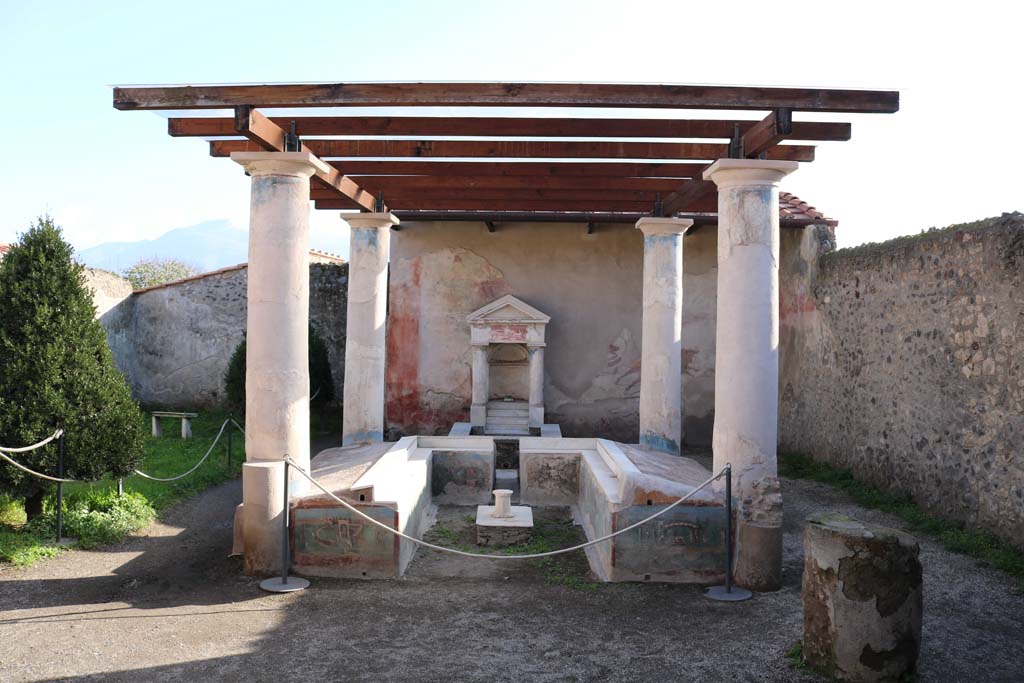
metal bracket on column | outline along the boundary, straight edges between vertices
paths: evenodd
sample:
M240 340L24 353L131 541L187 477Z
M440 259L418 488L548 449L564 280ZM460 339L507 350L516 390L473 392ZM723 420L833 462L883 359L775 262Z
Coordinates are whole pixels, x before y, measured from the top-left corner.
M488 220L484 221L486 228L489 233L496 233L496 222Z
M736 124L731 138L729 144L728 152L729 158L736 159L744 158L744 150L743 137L740 130L740 126Z
M386 208L382 192L379 192L375 200L374 205L374 213L381 213L385 212Z
M297 124L295 120L291 121L289 131L285 133L284 142L284 152L300 152L302 149L302 143L297 133Z
M653 205L652 216L655 217L664 217L664 206L660 191L655 196L654 207Z

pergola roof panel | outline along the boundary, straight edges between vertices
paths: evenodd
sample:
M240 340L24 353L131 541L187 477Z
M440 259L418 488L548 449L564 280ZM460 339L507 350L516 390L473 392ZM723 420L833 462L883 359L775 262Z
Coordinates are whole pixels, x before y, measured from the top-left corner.
M417 83L334 83L117 87L114 91L115 108L172 111L167 127L171 136L210 138L211 155L224 156L243 151L299 149L317 155L331 165L310 184L316 208L445 212L447 216L491 213L548 218L553 214L608 215L714 213L714 186L701 178L702 169L719 158L762 158L808 162L814 159L815 147L789 141L848 141L852 126L845 122L793 120L793 112L889 113L898 110L898 92L840 89L608 83ZM818 212L783 203L783 217L789 224L824 219ZM736 118L736 110L762 111L762 119ZM699 109L699 119L681 116Z

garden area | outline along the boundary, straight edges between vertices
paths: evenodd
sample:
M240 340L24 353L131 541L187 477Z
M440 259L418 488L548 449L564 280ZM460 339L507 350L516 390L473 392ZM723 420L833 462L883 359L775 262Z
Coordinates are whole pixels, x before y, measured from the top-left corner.
M152 522L162 512L178 501L239 475L245 458L243 435L229 424L208 457L191 475L172 482L155 481L133 474L122 478L123 495L118 495L118 477L107 477L90 482L64 484L63 535L76 540L75 546L85 549L118 542ZM25 566L62 552L56 541L56 492L54 487L44 498L42 515L27 523L23 501L0 492L0 561ZM224 411L205 411L192 421L193 439L182 440L176 430L168 429L161 437L145 436L140 470L158 479L175 477L192 468L207 452L228 416ZM141 418L140 429L149 430L149 414ZM229 433L232 429L230 465L228 451ZM44 447L56 451L56 442Z

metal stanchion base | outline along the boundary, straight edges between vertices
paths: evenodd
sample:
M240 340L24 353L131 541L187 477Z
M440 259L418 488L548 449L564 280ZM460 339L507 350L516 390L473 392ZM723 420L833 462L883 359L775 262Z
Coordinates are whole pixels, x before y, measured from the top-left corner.
M268 578L260 582L260 588L265 591L275 593L286 593L298 591L306 588L311 584L308 580L290 575L285 582L282 582L281 577Z
M744 601L752 598L752 593L748 590L734 586L732 587L730 592L726 592L726 587L724 586L716 586L708 588L705 593L705 597L713 600L720 601L731 602Z

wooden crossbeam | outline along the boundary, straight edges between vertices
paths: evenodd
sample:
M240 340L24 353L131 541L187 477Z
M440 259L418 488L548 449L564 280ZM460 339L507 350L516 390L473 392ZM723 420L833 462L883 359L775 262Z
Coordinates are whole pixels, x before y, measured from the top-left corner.
M403 174L408 175L457 176L544 176L573 177L588 176L674 178L688 178L700 173L707 164L699 163L587 162L512 162L490 161L480 162L458 161L430 161L408 160L374 161L353 159L326 161L349 175L358 176L370 174L385 175Z
M349 176L361 186L376 194L379 188L386 193L395 189L466 189L487 188L520 189L602 190L617 191L628 190L641 190L667 193L677 188L681 181L676 178L630 178L595 176L429 176L422 175L393 176Z
M450 117L272 117L271 121L286 130L293 121L300 136L382 136L549 137L683 138L730 138L736 125L745 133L761 123L756 121L743 120L634 119ZM231 118L193 117L168 119L168 132L172 137L230 137L235 135L234 122ZM789 139L812 141L842 141L850 139L851 127L850 123L816 122L794 122Z
M784 107L796 110L840 112L891 113L899 110L898 92L837 89L680 85L529 83L327 83L311 84L114 87L113 106L120 110L230 108L241 105L258 107L431 106L449 106L659 108L676 108L760 110Z
M786 109L777 109L760 122L746 131L742 133L742 142L743 154L748 158L756 158L765 153L792 135L794 124L791 111Z
M417 188L394 188L382 190L383 197L390 203L402 200L426 198L441 199L520 199L524 200L545 199L556 200L560 199L600 201L604 199L647 202L648 208L652 208L658 192L652 191L629 190L557 189L530 188L516 189L488 188L475 188L471 189L449 188L423 189ZM316 200L335 198L328 190L311 189L310 198Z
M251 107L242 106L236 108L235 127L238 132L247 136L251 142L245 144L253 144L264 150L281 152L285 150L285 130ZM314 177L317 182L366 210L373 211L375 207L373 196L361 189L359 185L339 172L336 168L329 166L326 172L317 170ZM302 151L310 152L306 146L302 145Z
M716 159L728 156L728 145L709 143L588 142L542 141L517 142L509 141L395 140L337 140L305 139L304 144L321 158L342 157L448 157L471 158L551 158L652 159ZM766 158L797 161L812 161L814 157L814 146L785 145L770 148ZM248 142L228 140L210 142L212 156L229 156L232 152L248 150Z
M772 150L780 149L779 144L793 131L792 111L784 108L778 108L756 124L743 133L739 141L739 151L745 158L758 158L763 155L769 157ZM667 216L687 209L692 210L695 204L706 202L708 198L716 195L717 189L715 184L711 181L704 180L701 173L681 184L663 200L663 210Z
M594 200L529 200L507 199L455 199L423 197L419 198L388 200L393 212L402 209L439 210L523 211L618 211L649 212L651 208L650 202ZM318 209L348 209L352 206L343 200L317 200L314 205Z
M468 222L496 221L507 222L544 222L567 223L588 223L588 228L599 223L610 224L632 224L649 213L637 212L551 211L547 212L531 211L418 210L413 209L400 209L393 212L404 223L445 221ZM834 220L780 217L779 223L782 228L802 229L810 225L835 224ZM718 224L718 216L692 213L677 216L694 220L694 226L689 232L696 228Z

